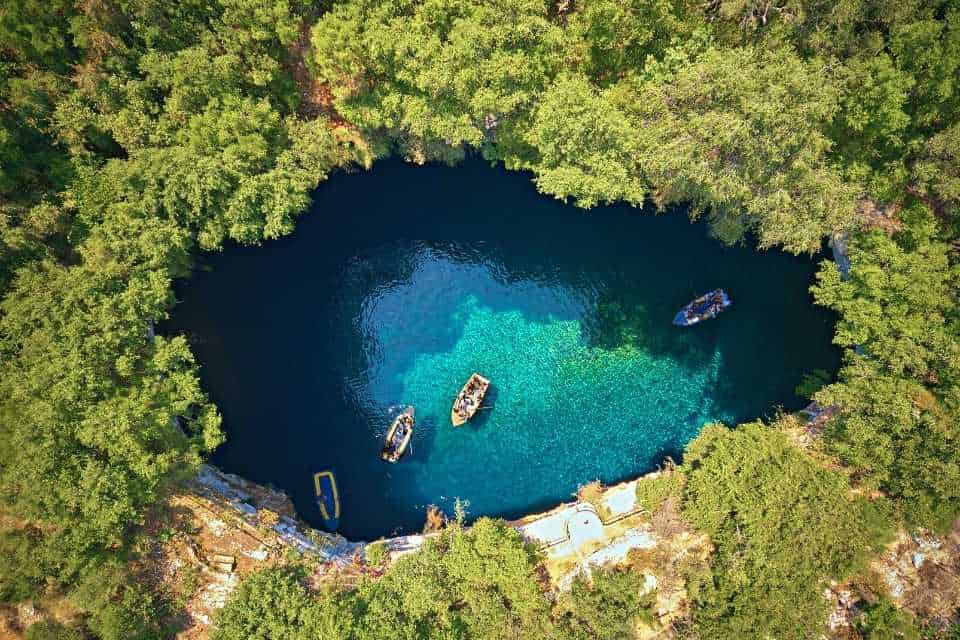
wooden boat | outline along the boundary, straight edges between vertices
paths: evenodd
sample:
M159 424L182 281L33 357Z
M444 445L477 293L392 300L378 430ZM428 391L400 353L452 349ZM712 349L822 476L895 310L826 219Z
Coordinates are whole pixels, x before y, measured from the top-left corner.
M722 311L733 304L723 289L717 289L707 293L692 301L680 310L673 319L674 326L690 326L715 317Z
M403 412L396 417L386 435L384 445L381 456L382 460L393 463L396 463L405 453L412 436L415 421L413 407L407 407Z
M472 418L479 408L490 386L490 381L477 373L473 373L459 393L453 404L451 412L451 420L454 427L462 425Z
M317 503L322 517L328 530L334 531L338 528L340 515L340 506L338 490L334 476L331 471L322 471L314 474L314 479Z

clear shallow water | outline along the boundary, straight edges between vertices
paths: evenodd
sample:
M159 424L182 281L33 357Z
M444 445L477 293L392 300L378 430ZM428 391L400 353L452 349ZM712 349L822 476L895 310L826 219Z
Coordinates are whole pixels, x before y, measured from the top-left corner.
M313 498L312 473L329 467L336 473L342 501L341 532L357 540L421 528L426 504L438 504L450 513L457 497L467 502L469 515L517 516L568 499L578 485L596 478L609 483L653 469L667 454L676 457L707 421L731 423L801 406L792 389L813 368L835 369L839 356L830 343L833 317L812 305L808 291L815 263L780 253L723 247L679 212L659 217L622 206L584 212L538 195L527 177L472 161L454 169L381 163L371 172L338 176L321 186L293 236L255 248L233 247L210 257L193 278L178 285L179 304L166 330L188 334L201 361L203 381L224 414L228 440L213 458L223 469L287 490L306 520L322 525ZM697 294L719 286L728 289L735 306L715 320L683 331L670 325L674 312ZM453 429L448 418L453 397L473 370L494 382L484 410L463 428ZM416 405L417 421L411 452L397 465L377 459L389 419L406 404Z

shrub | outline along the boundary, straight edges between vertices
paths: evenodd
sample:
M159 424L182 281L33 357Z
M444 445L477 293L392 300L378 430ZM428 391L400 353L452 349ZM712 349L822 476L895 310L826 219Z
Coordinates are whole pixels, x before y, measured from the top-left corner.
M216 626L211 635L211 640L261 639L270 640L344 639L350 637L351 623L349 606L345 606L349 599L332 592L316 597L302 585L303 572L296 568L270 568L252 575L240 585L216 619Z
M0 602L15 603L35 596L41 590L44 573L42 565L35 557L32 543L27 532L21 530L0 532L0 558L4 558L0 565Z
M379 566L384 564L389 559L389 554L385 542L376 542L370 544L365 547L365 557L368 564Z
M637 622L652 623L654 619L652 611L653 597L648 594L641 594L644 586L644 575L637 571L618 569L596 569L589 580L580 575L574 582L569 592L560 597L557 608L562 626L572 637L593 640L618 640L622 638L632 637Z
M854 622L854 626L863 636L865 640L920 640L920 630L915 626L913 616L909 612L897 609L888 599L880 599L875 603L866 607Z
M785 640L808 638L819 633L826 621L828 604L821 594L823 582L831 578L841 578L864 565L868 557L890 536L889 525L877 506L853 495L846 477L821 465L794 445L782 431L759 423L749 423L732 430L719 425L709 425L686 449L684 467L688 479L685 492L684 515L694 526L710 534L716 547L713 587L702 595L695 617L703 637L779 638Z
M85 636L79 629L63 625L55 621L49 620L44 620L29 626L24 636L24 640L84 640Z
M654 477L646 477L637 482L636 493L638 504L648 512L653 513L659 510L668 498L681 496L683 487L684 477L681 472L672 467L667 467Z

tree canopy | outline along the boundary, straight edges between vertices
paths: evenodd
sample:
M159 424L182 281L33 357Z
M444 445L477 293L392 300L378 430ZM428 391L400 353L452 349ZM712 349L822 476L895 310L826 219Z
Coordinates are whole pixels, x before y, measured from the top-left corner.
M713 570L713 588L705 591L695 616L699 630L706 637L807 638L823 631L829 606L820 594L830 578L842 578L863 567L870 554L881 546L887 531L884 515L863 498L854 496L844 475L826 468L798 448L783 432L759 423L749 423L731 430L721 425L708 425L685 451L684 468L687 478L684 500L684 515L699 529L709 533L717 549Z
M395 153L415 162L456 161L470 152L530 173L540 191L586 209L604 203L683 205L721 240L815 255L827 237L850 245L850 276L825 261L812 292L817 302L835 311L844 367L813 399L831 412L809 452L794 447L781 425L709 426L688 448L681 471L643 499L652 508L670 497L716 544L711 586L697 593L692 631L703 637L809 637L823 626L822 581L856 571L891 522L945 528L960 511L960 325L957 245L960 226L960 7L955 0L650 0L346 0L325 4L300 0L128 1L18 0L0 10L0 549L0 601L17 602L56 590L82 612L82 631L45 622L32 637L167 638L165 601L135 577L145 515L224 439L218 410L207 398L187 339L155 332L174 306L173 281L189 275L196 251L216 251L229 242L256 244L291 233L316 184L341 167ZM468 532L454 530L356 590L313 595L296 573L272 570L245 583L222 615L220 637L382 637L384 627L408 637L618 637L649 611L631 572L603 574L549 604L537 579L537 557L504 525L483 520ZM865 610L862 633L909 633L907 619L882 602Z
M823 389L815 397L826 406L837 405L842 413L829 427L828 447L857 470L859 480L871 488L883 490L900 499L901 506L914 522L947 526L957 512L960 495L960 462L956 454L960 423L956 420L960 397L960 346L956 301L960 272L949 260L947 245L926 237L914 238L915 246L905 247L880 232L859 237L851 246L852 274L843 282L834 264L825 262L813 291L817 300L840 313L835 342L849 348L839 381Z
M396 561L382 578L364 582L355 592L332 592L310 597L295 575L284 571L268 571L246 582L222 613L214 638L314 639L337 638L344 640L413 639L436 637L465 638L521 637L526 638L555 638L560 631L550 616L550 605L536 577L537 556L516 531L502 523L483 518L466 532L455 526L444 531L439 538L429 539L419 552Z

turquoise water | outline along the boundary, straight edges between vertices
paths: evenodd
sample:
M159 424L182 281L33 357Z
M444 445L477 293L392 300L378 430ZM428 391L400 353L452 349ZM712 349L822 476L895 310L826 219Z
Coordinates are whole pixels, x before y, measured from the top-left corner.
M707 237L705 226L689 224L681 211L659 217L622 206L584 212L537 195L526 175L508 173L475 161L456 168L406 166L387 161L368 173L337 176L320 188L294 236L256 248L233 247L208 258L203 268L178 287L179 305L167 330L187 333L199 355L205 385L223 411L229 439L213 459L225 469L287 490L306 519L321 525L312 497L312 472L330 468L336 473L342 500L341 532L358 539L420 529L428 503L452 512L455 499L463 500L471 517L488 514L512 517L568 499L580 484L595 479L612 482L653 469L667 455L679 458L683 447L707 421L736 422L801 406L793 390L806 371L836 368L839 356L830 345L832 317L814 306L807 291L816 265L808 259L722 246ZM725 287L735 305L715 320L687 330L670 326L674 312L692 298L714 287ZM416 407L417 425L409 454L396 466L377 459L389 420L408 403ZM448 418L453 397L473 370L494 383L483 410L465 427L453 429Z

